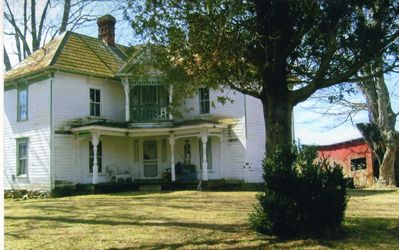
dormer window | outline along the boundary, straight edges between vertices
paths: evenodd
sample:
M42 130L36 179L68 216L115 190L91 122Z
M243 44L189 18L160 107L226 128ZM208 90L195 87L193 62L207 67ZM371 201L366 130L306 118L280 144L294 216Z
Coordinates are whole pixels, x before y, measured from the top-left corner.
M100 100L101 102L100 95L100 90L96 89L90 89L90 116L99 117L100 117L101 112L100 111Z
M17 120L20 121L24 121L28 119L28 91L27 87L22 87L18 89L17 99Z
M210 110L210 105L209 92L209 88L200 88L199 91L199 100L200 110L200 114L209 114Z

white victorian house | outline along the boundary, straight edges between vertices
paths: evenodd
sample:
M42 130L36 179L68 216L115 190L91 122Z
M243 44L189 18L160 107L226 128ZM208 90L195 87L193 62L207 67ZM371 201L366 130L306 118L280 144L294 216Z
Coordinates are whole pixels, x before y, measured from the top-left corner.
M99 39L71 32L67 32L51 41L5 74L4 151L4 167L5 189L18 188L30 189L39 188L50 190L59 185L111 182L123 178L138 180L157 180L169 176L170 181L201 179L205 180L220 179L257 183L262 181L262 170L261 163L264 156L265 129L261 102L252 97L232 91L227 95L235 102L222 105L216 101L221 92L202 88L198 89L198 94L185 100L183 117L174 117L168 111L169 104L178 93L173 93L173 88L155 77L141 77L130 74L130 65L137 53L130 55L129 48L114 43L114 31L115 19L108 15L98 19Z

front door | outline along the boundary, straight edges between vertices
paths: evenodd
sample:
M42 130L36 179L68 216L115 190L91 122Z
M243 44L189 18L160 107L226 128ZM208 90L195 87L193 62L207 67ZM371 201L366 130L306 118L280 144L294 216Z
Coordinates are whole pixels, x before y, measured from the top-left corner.
M158 164L157 145L157 141L153 140L146 140L148 141L143 141L143 153L142 157L143 167L143 177L146 178L158 178Z

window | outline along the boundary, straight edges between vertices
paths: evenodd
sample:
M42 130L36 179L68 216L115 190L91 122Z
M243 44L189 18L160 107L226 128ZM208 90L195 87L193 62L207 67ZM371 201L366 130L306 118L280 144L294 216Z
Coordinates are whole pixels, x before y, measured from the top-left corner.
M28 153L28 139L24 138L25 139L18 139L17 142L17 176L26 175L27 175Z
M100 117L100 102L101 101L100 96L100 90L96 89L90 89L90 116Z
M208 170L211 170L212 168L212 141L210 137L209 137L207 141L206 152L208 166ZM200 169L202 169L203 153L203 147L202 142L203 141L199 140L199 144L200 160Z
M17 108L17 120L20 121L24 121L28 119L28 91L27 87L23 87L25 88L18 89L18 97L17 103L18 101Z
M209 92L209 88L200 88L199 91L199 96L200 114L209 114L210 108Z
M365 169L367 168L366 162L366 158L365 157L361 158L351 159L351 170L353 171Z
M102 171L102 143L100 140L97 147L97 157L98 173L101 173ZM90 140L89 142L89 173L93 173L93 165L94 155L93 146Z

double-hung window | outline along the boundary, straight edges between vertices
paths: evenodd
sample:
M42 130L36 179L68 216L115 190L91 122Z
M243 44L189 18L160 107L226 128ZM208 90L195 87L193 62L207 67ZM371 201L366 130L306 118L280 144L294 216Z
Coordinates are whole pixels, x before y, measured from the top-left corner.
M99 117L101 113L100 110L100 106L101 99L100 95L100 90L96 89L90 89L90 116L92 116Z
M17 106L17 120L20 121L24 121L28 119L28 88L26 87L23 87L18 89L17 99L18 97Z
M17 139L17 172L16 170L17 176L20 176L27 175L28 159L28 139L26 138L22 138L24 139Z
M97 159L98 173L101 173L102 171L102 143L100 140L97 146ZM93 172L94 152L92 143L89 140L89 173L93 173Z
M209 92L209 88L200 88L199 91L199 100L200 110L200 114L209 114L210 110L210 103Z

